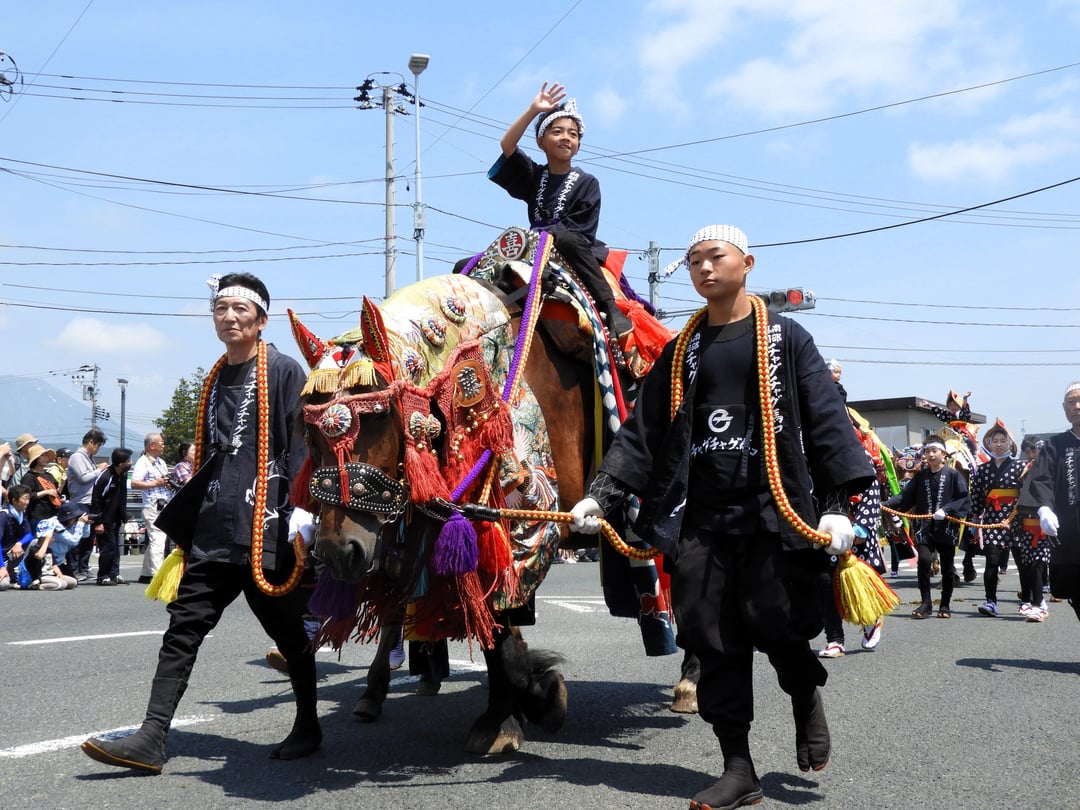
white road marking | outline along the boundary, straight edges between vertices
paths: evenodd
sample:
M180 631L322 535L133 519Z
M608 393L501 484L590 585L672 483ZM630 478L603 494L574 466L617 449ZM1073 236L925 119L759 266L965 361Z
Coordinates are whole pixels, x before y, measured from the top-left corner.
M50 639L38 639L10 642L5 643L11 646L41 645L44 644L63 643L131 637L138 636L153 635L162 636L165 630L154 630L152 631L139 631L124 633L104 634L54 638ZM208 635L207 638L212 637Z
M132 726L96 732L37 742L5 749L0 749L0 759L15 759L24 758L47 752L56 751L74 747L80 744L89 737L101 737L109 739L120 737L137 730L139 726ZM210 716L194 716L174 719L171 724L171 728L199 724L215 719Z
M544 601L548 604L566 609L578 613L585 613L600 612L607 609L602 600L587 600L549 599Z

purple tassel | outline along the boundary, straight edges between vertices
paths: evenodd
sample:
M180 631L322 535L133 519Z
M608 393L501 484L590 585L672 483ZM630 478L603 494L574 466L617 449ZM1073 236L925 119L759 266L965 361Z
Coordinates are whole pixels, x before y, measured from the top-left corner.
M475 529L471 523L459 513L454 513L441 529L431 556L430 566L434 573L445 576L450 575L456 576L477 570L479 553Z
M308 609L313 615L336 622L354 617L358 606L356 597L357 587L356 583L348 583L336 579L325 571L319 578L313 592L308 601Z

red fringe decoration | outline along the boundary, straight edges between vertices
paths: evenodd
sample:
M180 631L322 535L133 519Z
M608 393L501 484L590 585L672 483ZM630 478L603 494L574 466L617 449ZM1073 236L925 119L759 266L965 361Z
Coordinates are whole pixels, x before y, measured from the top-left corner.
M449 491L440 470L437 458L429 452L420 452L412 441L407 441L405 455L405 472L410 488L410 499L414 502L422 503L437 498L449 499Z
M314 511L312 499L310 495L309 486L314 469L314 463L309 453L292 483L289 495L292 505L310 512Z
M493 408L488 419L482 426L477 441L480 451L484 449L491 449L497 458L504 450L513 450L514 445L513 426L509 405L500 401L497 408Z

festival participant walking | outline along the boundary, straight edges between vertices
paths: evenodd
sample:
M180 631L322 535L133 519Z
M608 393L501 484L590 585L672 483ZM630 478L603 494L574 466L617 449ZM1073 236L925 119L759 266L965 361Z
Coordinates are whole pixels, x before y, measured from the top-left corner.
M614 337L619 338L633 330L632 324L615 303L613 292L600 268L608 256L608 247L596 238L601 204L599 182L595 177L572 165L573 158L577 155L585 127L575 99L567 99L563 85L544 83L540 91L522 114L511 124L500 141L502 154L488 172L489 178L515 198L527 202L531 229L551 232L557 250L588 289ZM536 143L547 159L546 165L539 165L518 148L520 140L534 121Z
M982 442L984 450L989 454L991 461L981 464L976 470L970 485L973 521L984 524L1009 523L1003 527L985 527L980 530L983 553L986 559L983 577L986 601L978 607L978 613L995 618L1000 615L998 604L998 585L1001 565L1007 561L1010 550L1019 544L1023 533L1021 520L1014 519L1021 481L1027 466L1026 462L1014 457L1018 448L1002 419L997 419L992 427L984 433ZM1035 604L1041 601L1041 594Z
M587 496L572 509L574 531L598 532L601 518L631 493L643 499L635 529L663 554L671 576L679 645L700 658L699 713L712 727L723 753L723 777L693 797L691 808L737 807L758 802L763 794L750 754L749 734L753 713L753 665L755 648L768 655L782 690L791 696L796 732L796 759L801 771L820 770L829 762L831 741L819 687L826 683L827 673L808 642L823 629L816 579L830 558L802 536L777 508L784 495L799 518L833 537L828 553L839 554L849 549L855 536L846 510L850 496L866 489L874 479L873 470L853 432L842 400L810 335L795 321L768 313L746 293L746 277L756 264L744 233L735 227L713 225L695 233L680 264L687 264L694 288L707 304L666 348L645 380L634 410L617 435ZM772 401L767 425L758 395L758 349L767 353ZM766 430L774 433L782 492L774 493L766 482Z
M260 339L268 320L269 294L264 284L252 274L239 273L212 280L211 305L215 330L227 350L205 380L197 426L197 472L163 511L160 520L188 556L176 599L169 604L170 622L162 643L145 718L138 732L117 740L92 738L81 746L89 757L109 765L159 773L166 759L166 734L193 667L199 646L227 608L242 592L256 618L286 659L296 703L296 717L290 734L269 752L272 759L294 759L309 755L321 745L322 734L317 714L315 660L304 626L307 592L295 587L276 590L270 581L294 583L299 567L287 539L291 510L287 491L307 455L299 425L299 396L306 377L299 364Z
M1049 571L1051 594L1058 599L1066 599L1080 618L1080 475L1077 471L1080 467L1080 381L1070 383L1065 392L1063 409L1071 428L1044 441L1032 465L1021 493L1021 509L1038 515L1040 532L1046 536L1051 547ZM1027 598L1033 586L1023 592Z
M953 468L945 465L946 445L940 436L932 434L923 442L922 453L926 466L920 469L900 493L890 498L885 506L903 513L932 516L914 520L916 545L918 554L918 584L922 604L911 613L914 618L922 620L933 613L931 594L931 559L935 551L939 554L942 594L937 617L946 619L951 618L951 600L956 575L953 565L960 524L947 518L964 518L969 514L971 506L969 491L961 475Z

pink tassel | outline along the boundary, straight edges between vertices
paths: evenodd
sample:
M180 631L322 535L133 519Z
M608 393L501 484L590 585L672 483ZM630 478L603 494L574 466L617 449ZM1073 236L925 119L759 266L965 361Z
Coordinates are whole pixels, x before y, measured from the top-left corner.
M457 576L476 571L479 555L476 532L472 524L459 513L454 513L441 529L432 553L430 564L433 572L443 576Z

